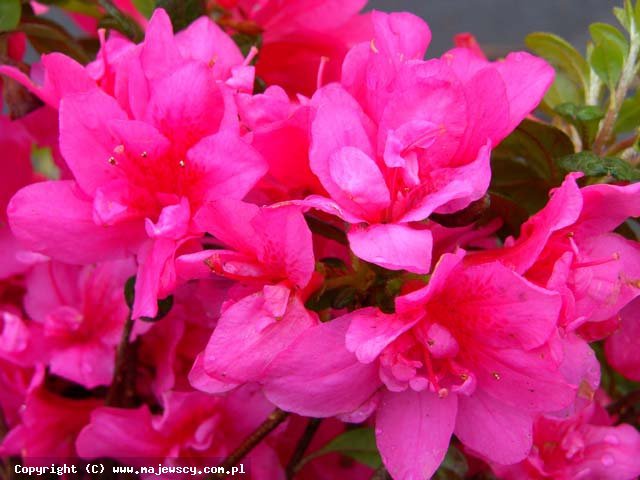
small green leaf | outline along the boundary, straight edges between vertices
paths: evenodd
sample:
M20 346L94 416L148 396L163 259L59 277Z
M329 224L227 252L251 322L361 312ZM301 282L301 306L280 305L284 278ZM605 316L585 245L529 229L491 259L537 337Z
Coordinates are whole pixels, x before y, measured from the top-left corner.
M434 480L463 480L467 474L469 467L465 456L459 449L452 445L450 445L446 455L442 463L434 476Z
M627 15L627 13L624 8L616 7L614 7L613 10L614 15L622 26L628 31L630 30L630 26L629 19Z
M592 177L598 177L609 176L615 179L625 181L635 181L640 180L640 171L621 159L613 157L606 157L602 158L589 151L578 152L559 159L558 163L565 171L581 171L586 175Z
M98 2L105 10L107 14L99 21L98 26L101 28L105 28L115 30L121 33L133 41L138 42L142 40L144 35L140 26L130 17L121 11L109 0L98 0Z
M0 0L0 31L10 31L15 29L19 23L21 15L21 4L20 0Z
M593 69L605 84L613 91L620 77L624 62L629 49L629 44L621 32L614 27L610 25L602 23L593 23L589 28L594 42L594 46L589 61Z
M604 117L604 113L599 106L583 105L576 105L572 103L564 103L554 108L555 112L576 127L580 135L584 149L589 149L597 133L600 121Z
M94 1L88 0L42 0L38 2L47 5L55 6L68 12L81 14L93 17L94 18L101 18L104 14Z
M640 125L640 90L638 90L634 96L625 100L622 105L614 128L614 133L624 133L636 130Z
M357 428L359 429L348 430L336 437L323 447L306 456L301 463L301 466L313 459L331 453L340 453L370 467L375 469L381 466L382 462L376 446L375 434L373 428Z
M133 3L137 10L146 18L150 18L153 12L155 5L155 0L132 0Z
M25 33L34 49L40 54L55 52L60 52L65 54L84 64L89 62L90 58L81 46L77 42L63 27L52 21L42 17L31 17L23 18L17 29Z
M166 10L171 20L175 33L185 28L195 20L201 16L206 14L205 2L202 0L156 0L156 8L162 8Z
M557 80L554 83L556 93L561 90L568 91L567 78L573 84L580 103L584 102L584 92L588 89L589 67L582 55L572 46L559 36L550 33L540 32L536 32L528 35L525 39L526 46L535 53L547 59L558 71L563 73L565 77L562 81L562 86L556 86ZM565 98L559 100L566 101L574 101L576 98Z

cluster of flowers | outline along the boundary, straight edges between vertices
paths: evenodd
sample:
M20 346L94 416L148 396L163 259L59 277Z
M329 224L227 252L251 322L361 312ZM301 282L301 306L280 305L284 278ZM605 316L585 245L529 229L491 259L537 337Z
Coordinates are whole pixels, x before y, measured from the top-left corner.
M640 473L640 433L607 414L608 397L599 389L600 365L588 342L606 339L605 357L623 376L640 381L640 298L640 245L612 231L629 217L640 215L640 184L578 186L579 173L569 174L544 208L525 222L518 237L498 241L499 221L451 228L437 221L483 200L490 182L490 151L535 109L554 77L553 69L541 59L519 51L498 62L488 62L471 37L458 37L457 47L438 58L423 60L431 35L426 23L409 13L360 13L362 0L221 2L236 22L251 22L263 31L263 45L245 57L227 32L205 16L175 35L166 12L156 9L138 45L115 33L100 33L101 48L94 62L84 66L59 53L44 54L28 75L11 66L0 66L0 72L31 90L45 105L18 119L0 118L0 141L3 163L0 179L0 406L8 432L0 446L0 456L21 455L25 462L111 457L126 464L151 458L206 465L229 454L276 408L302 416L327 418L311 445L321 445L344 430L344 422L374 424L378 448L387 471L397 480L430 478L442 462L454 434L466 453L481 460L500 478L554 478L631 479ZM305 421L293 416L247 456L252 478L280 479ZM300 478L369 478L371 469L330 455L306 464ZM51 149L61 179L46 179L31 169L33 144ZM132 319L133 365L116 365L118 345ZM113 384L123 372L133 378L133 390L114 398ZM14 36L9 51L18 60L23 54L22 38ZM136 276L130 309L124 293L127 280ZM254 92L255 73L269 86L261 93ZM174 302L166 317L158 308L169 295ZM324 306L321 293L339 292Z

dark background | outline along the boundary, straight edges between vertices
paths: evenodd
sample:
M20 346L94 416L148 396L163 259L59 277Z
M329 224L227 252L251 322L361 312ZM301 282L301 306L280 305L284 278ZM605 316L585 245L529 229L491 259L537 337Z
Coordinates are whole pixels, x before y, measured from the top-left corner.
M385 11L410 11L424 18L432 30L433 38L427 56L439 55L451 47L453 35L460 32L470 32L474 34L486 52L492 56L500 56L509 51L523 47L523 39L527 33L535 31L548 31L562 36L583 52L588 36L588 25L596 21L612 23L619 26L612 13L613 6L622 6L624 0L369 0L369 7Z

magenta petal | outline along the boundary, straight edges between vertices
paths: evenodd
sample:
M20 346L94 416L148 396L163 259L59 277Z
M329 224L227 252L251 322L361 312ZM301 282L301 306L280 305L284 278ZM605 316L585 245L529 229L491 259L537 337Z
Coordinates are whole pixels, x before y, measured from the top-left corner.
M78 183L86 193L93 195L98 187L117 177L117 172L109 161L114 154L114 149L119 143L118 139L113 135L108 127L113 120L126 120L127 116L114 99L97 88L88 92L65 97L60 103L60 145L61 151L69 167Z
M14 234L30 249L69 263L86 264L102 260L125 257L136 250L145 234L139 225L127 224L112 226L100 226L95 224L92 218L93 205L73 181L52 181L32 184L19 191L10 202L8 209L9 223Z
M255 150L235 134L225 131L206 137L189 150L187 154L188 162L201 172L202 195L206 201L229 198L234 199L242 199L268 170L267 164Z
M242 383L250 381L260 381L264 370L276 356L288 347L301 334L316 324L317 320L306 310L299 299L295 297L285 306L286 310L281 318L275 317L270 310L263 292L258 292L235 303L222 314L205 351L204 362L205 371L226 383ZM286 287L277 287L286 291Z
M285 410L308 416L326 417L355 411L371 397L381 384L378 375L378 366L371 364L361 364L353 354L347 350L344 343L347 329L349 324L348 320L340 318L309 329L304 333L284 352L277 357L266 373L265 394L269 400Z
M346 337L346 345L349 350L355 353L359 360L364 363L370 363L374 361L384 348L403 333L415 325L418 319L412 321L399 315L386 314L374 307L360 309L345 315L351 321Z
M482 389L478 389L469 397L458 395L458 416L456 421L455 434L465 445L484 457L501 464L512 464L521 461L528 455L532 445L532 414L523 410L509 406L488 395Z
M348 237L351 248L358 257L386 268L394 270L404 269L416 273L425 274L430 271L431 262L432 236L430 230L417 230L406 225L396 224L378 224L365 227L354 227L348 232Z
M640 300L635 300L621 312L622 321L619 330L613 333L607 340L605 344L605 351L607 359L614 368L627 377L636 381L640 381L640 348L638 348L638 340L640 337Z
M174 256L177 245L173 239L157 238L146 243L139 253L139 265L135 288L135 300L132 311L132 318L137 319L141 317L155 317L158 311L157 300L166 296L175 284L176 279L174 261Z
M457 395L450 395L441 399L434 393L428 391L418 392L407 390L400 393L385 392L382 396L376 419L376 430L377 444L386 468L395 480L414 480L430 478L444 459L455 424L457 408Z

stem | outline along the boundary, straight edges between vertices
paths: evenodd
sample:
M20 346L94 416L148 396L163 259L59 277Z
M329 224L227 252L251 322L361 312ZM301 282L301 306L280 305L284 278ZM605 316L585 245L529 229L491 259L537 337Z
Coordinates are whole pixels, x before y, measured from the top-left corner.
M107 395L106 402L106 406L123 407L131 406L135 393L135 348L130 342L130 338L134 323L130 315L124 326L120 342L117 349L113 380Z
M612 93L612 100L611 105L607 111L604 121L593 145L593 151L601 154L610 138L619 112L628 90L634 78L637 67L636 63L640 52L640 36L636 30L635 22L630 27L630 44L628 57L626 59L616 91Z
M638 136L636 135L621 141L615 144L605 151L605 156L613 155L617 154L633 146L638 140Z
M309 420L309 421L302 435L299 440L286 468L286 476L287 480L292 480L299 469L299 464L303 457L323 419L313 418Z
M271 432L276 428L288 417L289 413L277 408L276 408L258 428L250 435L246 438L240 446L229 455L221 465L225 470L229 470L236 465ZM214 475L213 479L223 478L224 474L220 475Z

